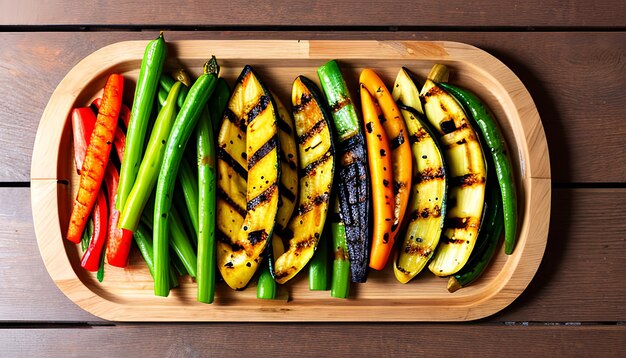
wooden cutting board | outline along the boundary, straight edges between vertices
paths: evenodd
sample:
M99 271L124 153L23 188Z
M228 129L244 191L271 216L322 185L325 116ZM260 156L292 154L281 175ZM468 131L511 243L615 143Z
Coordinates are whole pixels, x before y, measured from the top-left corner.
M546 140L540 118L530 95L515 74L496 58L481 50L466 44L449 42L375 41L180 41L168 43L168 69L182 65L196 76L200 74L204 62L214 54L222 67L221 74L231 85L245 64L253 65L270 89L285 103L289 103L292 80L300 73L317 81L316 68L331 59L339 59L350 90L356 92L359 71L365 67L373 68L390 87L401 66L407 67L423 80L434 63L447 64L451 70L450 82L470 89L483 99L497 117L508 142L514 166L520 203L520 233L514 255L506 256L501 249L479 282L451 294L446 289L447 280L436 277L426 270L405 286L397 282L390 267L380 272L372 271L366 284L352 285L350 299L333 299L327 291L309 291L305 272L280 288L279 299L271 301L257 300L254 283L245 291L232 291L223 283L218 284L215 302L209 305L196 302L196 285L189 277L182 278L180 287L172 290L168 298L154 297L151 274L134 249L128 266L125 270L106 265L105 282L99 283L94 275L80 268L81 248L64 239L77 184L72 151L71 126L68 118L72 108L86 105L99 96L109 73L122 73L126 78L125 101L131 103L146 41L121 42L103 48L86 57L69 72L55 90L43 114L36 137L31 170L31 193L35 230L41 254L50 276L68 298L90 313L105 319L120 321L460 321L477 319L496 313L514 301L528 285L540 264L547 241L551 201L550 165Z

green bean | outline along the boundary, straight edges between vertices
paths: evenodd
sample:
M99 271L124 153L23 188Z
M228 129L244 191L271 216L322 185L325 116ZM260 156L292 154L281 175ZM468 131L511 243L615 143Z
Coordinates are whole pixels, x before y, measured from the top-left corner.
M276 296L277 286L275 281L272 277L270 273L269 267L266 261L262 266L257 285L257 299L275 299Z

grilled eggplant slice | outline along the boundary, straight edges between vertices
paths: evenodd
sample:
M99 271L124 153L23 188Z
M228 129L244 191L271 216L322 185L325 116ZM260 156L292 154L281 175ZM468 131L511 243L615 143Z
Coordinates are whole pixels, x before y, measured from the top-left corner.
M278 111L272 95L262 83L251 66L246 65L238 79L224 114L218 140L218 147L217 260L218 267L226 283L233 289L241 289L246 286L254 274L262 259L262 254L272 234L278 209L280 172L279 161Z
M444 225L444 232L441 238L435 256L428 267L436 276L449 276L460 270L466 263L476 242L482 217L486 185L486 167L482 150L478 138L461 106L454 99L434 82L446 82L448 75L448 69L445 65L436 64L431 71L421 93L424 103L425 113L429 121L441 136L440 140L445 149L445 158L449 171L449 183L448 208Z
M402 68L397 76L392 95L398 103L408 131L413 155L413 180L411 199L407 213L408 223L403 243L399 247L394 263L394 274L399 282L406 283L419 274L433 255L441 236L446 210L447 180L444 155L434 133L427 121L423 120L417 109L406 105L401 101L406 101L421 110L421 106L417 84L406 68Z
M367 278L369 258L369 185L367 155L363 133L354 105L336 60L332 60L317 69L318 75L332 113L334 126L337 132L338 172L338 191L340 214L345 226L346 241L349 253L352 282L360 283L365 282Z
M326 220L330 199L334 170L334 151L330 126L330 116L324 108L324 104L315 84L305 77L300 76L295 79L292 89L292 105L297 134L298 159L300 164L298 208L289 222L287 229L281 235L288 249L277 258L274 266L275 278L278 283L283 284L296 275L308 262L314 254Z

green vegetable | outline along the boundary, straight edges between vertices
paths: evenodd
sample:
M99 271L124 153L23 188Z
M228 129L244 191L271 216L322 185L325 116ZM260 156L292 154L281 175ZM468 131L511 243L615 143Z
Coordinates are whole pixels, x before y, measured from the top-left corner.
M309 264L309 290L327 290L327 280L328 274L327 270L328 262L328 238L325 230L317 244L317 248L315 253Z
M166 151L161 168L156 190L154 220L154 249L155 271L155 296L165 296L169 295L168 268L169 259L168 244L168 223L172 201L172 197L180 163L188 140L195 128L198 119L216 85L219 68L215 56L204 65L204 74L199 77L192 87L177 117L167 142Z
M351 278L353 282L365 282L367 277L367 270L369 262L369 232L368 228L369 210L369 181L367 156L364 138L354 106L338 65L336 61L332 60L319 68L317 72L331 110L338 139L337 151L339 167L338 176L339 184L337 185L339 197L340 212L345 226L346 239L350 256Z
M198 241L198 270L197 274L198 292L197 300L206 303L212 303L214 299L216 262L216 244L215 240L216 208L216 159L214 135L209 113L205 108L202 112L197 128L198 178L199 195L198 200L198 229L197 233Z
M153 252L152 239L150 236L150 230L146 228L142 225L139 225L138 229L133 233L133 237L138 248L147 265L151 275L154 277L154 271ZM172 283L172 287L178 286L178 281L176 273L174 267L170 265L170 282Z
M134 185L142 156L144 143L148 124L155 99L156 92L158 88L158 83L166 56L167 48L161 31L158 38L148 43L142 61L133 102L127 133L124 158L121 168L116 208L122 212L127 198Z
M220 122L223 116L225 108L227 107L230 96L230 89L227 83L223 78L219 78L216 88L213 94L209 100L209 114L212 121L212 127L215 135L217 135L220 127Z
M461 89L446 83L438 84L456 98L455 99L461 103L480 130L481 138L481 142L486 144L492 157L500 188L502 198L505 233L505 252L508 256L513 252L516 240L518 215L517 210L517 199L515 183L511 161L508 152L506 143L497 122L494 119L487 108L474 94L467 90Z
M94 228L93 219L90 218L88 222L86 230L83 231L83 236L81 240L81 248L83 252L85 252L89 246L89 242L91 238L93 235Z
M167 137L168 138L177 113L175 103L178 94L182 84L178 82L172 86L167 98L165 105L158 115L153 128L144 157L139 168L137 178L128 196L128 198L120 215L119 227L135 232L141 218L143 210L156 184L160 167L165 153Z
M198 219L198 195L199 197L198 188L198 181L197 177L188 161L183 157L180 166L178 179L179 179L189 215L193 226L193 230L197 233L199 228Z
M333 242L334 258L331 285L331 297L340 298L348 298L350 285L350 265L346 240L345 236L345 227L339 214L338 199L335 198L334 212L331 218L331 230Z
M160 88L157 94L158 102L160 106L164 106L165 104L165 102L168 96L168 91L162 88Z
M175 84L176 80L173 79L170 75L166 74L162 74L159 79L159 81L161 88L165 90L166 92L170 92L173 85Z
M262 266L258 280L257 287L257 299L275 299L277 289L277 285L273 278L272 278L268 264L265 262Z
M180 215L175 208L171 208L170 213L169 227L170 235L170 245L181 261L190 277L195 278L197 275L197 257L193 248L184 229Z
M103 282L104 276L104 268L106 252L106 248L105 246L101 255L100 262L96 277L99 282Z

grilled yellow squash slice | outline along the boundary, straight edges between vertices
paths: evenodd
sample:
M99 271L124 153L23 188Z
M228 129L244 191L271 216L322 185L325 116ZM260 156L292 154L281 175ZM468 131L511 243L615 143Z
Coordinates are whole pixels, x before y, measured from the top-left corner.
M292 106L296 127L297 135L298 157L300 169L299 182L299 196L297 209L282 234L287 250L277 257L274 268L276 282L283 284L293 277L306 265L313 255L325 224L330 200L335 163L329 114L325 111L316 85L305 77L299 75L294 82L292 89Z
M435 137L434 131L427 122L422 120L422 107L420 102L418 86L408 70L401 68L393 88L392 96L398 103L408 131L413 155L413 181L411 189L411 197L407 211L408 223L403 243L399 246L394 262L394 274L399 282L406 283L419 274L433 255L441 236L446 210L447 180L444 154Z
M435 82L446 82L448 77L448 71L447 66L436 64L432 69L422 89L421 94L424 104L424 111L429 121L441 136L440 140L444 148L449 177L448 207L444 225L444 231L433 259L429 265L429 269L437 276L448 276L454 274L465 265L475 245L482 217L486 184L486 169L483 153L476 134L472 128L468 119L461 106L446 92L438 86Z
M262 259L262 254L273 231L278 208L280 172L279 165L278 112L272 96L262 83L251 66L246 65L238 79L224 114L218 140L217 260L217 265L226 283L233 289L242 289L248 284Z
M278 119L280 147L280 163L281 175L279 187L279 203L274 232L272 236L272 252L270 256L270 267L272 275L275 275L273 269L273 263L275 259L284 253L285 247L289 243L283 243L283 233L293 213L296 203L298 188L298 158L295 137L296 132L293 119L291 114L278 98L274 96L279 115Z

